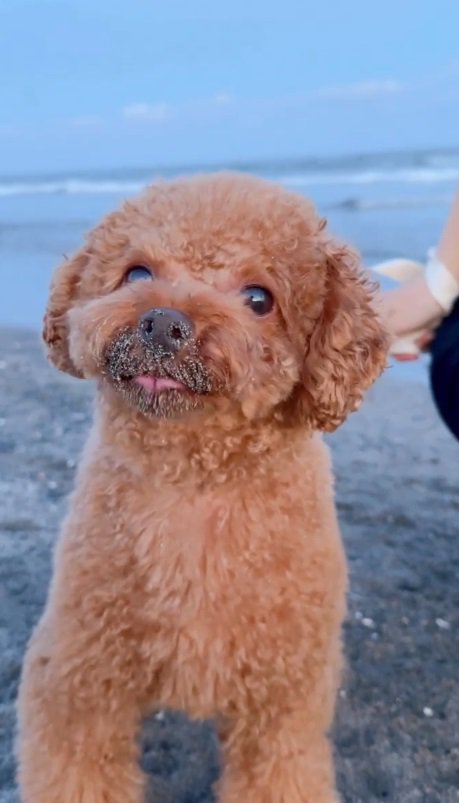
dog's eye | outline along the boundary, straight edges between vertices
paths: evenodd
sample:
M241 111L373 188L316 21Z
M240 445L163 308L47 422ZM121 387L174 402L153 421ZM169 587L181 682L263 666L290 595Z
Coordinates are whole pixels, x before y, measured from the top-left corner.
M134 282L140 280L150 280L154 277L152 272L149 268L140 265L136 265L129 268L126 273L124 278L126 283Z
M245 297L245 302L252 310L256 314L262 316L268 314L273 309L274 303L274 299L272 294L268 289L255 285L249 285L242 290Z

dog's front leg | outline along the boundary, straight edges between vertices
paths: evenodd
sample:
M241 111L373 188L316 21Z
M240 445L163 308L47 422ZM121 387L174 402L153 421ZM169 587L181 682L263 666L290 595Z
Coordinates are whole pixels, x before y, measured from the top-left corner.
M99 550L95 561L93 547L75 546L70 538L60 551L57 572L44 616L33 635L26 654L18 702L19 725L18 744L19 784L24 803L140 803L143 799L143 779L137 760L137 728L141 716L140 703L143 687L140 627L135 615L135 574L119 561L102 559Z
M88 654L88 644L73 634L74 650L65 637L65 645L42 623L35 634L27 653L19 697L19 725L18 748L20 789L24 803L140 803L143 799L143 780L138 767L136 741L138 709L130 688L116 688L115 666L104 666L105 657L92 647ZM100 672L95 670L98 661Z
M217 788L218 803L339 803L335 788L334 773L330 746L326 737L319 727L308 718L308 711L299 711L282 715L266 716L266 712L258 717L252 715L248 721L241 720L234 722L222 737L224 768L222 777Z

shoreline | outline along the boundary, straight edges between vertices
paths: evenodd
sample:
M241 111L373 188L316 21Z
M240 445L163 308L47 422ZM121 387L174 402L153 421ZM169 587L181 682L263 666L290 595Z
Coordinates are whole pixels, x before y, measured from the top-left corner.
M368 394L365 404L337 433L326 438L332 449L336 478L336 500L350 568L349 611L345 627L346 667L333 737L336 748L339 787L345 803L370 803L383 800L399 803L454 803L458 801L459 667L459 571L457 466L458 446L438 418L424 382L406 381L390 369ZM14 703L24 646L44 603L50 571L51 552L72 484L76 464L91 417L91 393L86 383L65 377L46 364L37 331L0 326L0 803L19 803L14 786L14 764L11 752L15 718ZM174 803L211 803L210 788L219 768L213 733L208 725L193 725L174 713L148 721L143 732L143 766L158 777L155 801Z

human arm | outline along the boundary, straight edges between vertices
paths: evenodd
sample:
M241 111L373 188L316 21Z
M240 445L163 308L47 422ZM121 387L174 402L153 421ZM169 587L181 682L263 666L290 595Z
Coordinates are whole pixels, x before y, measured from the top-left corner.
M432 331L448 312L459 292L459 186L449 216L437 246L435 265L432 260L427 271L393 290L382 293L379 299L380 314L390 333L396 338L418 330Z

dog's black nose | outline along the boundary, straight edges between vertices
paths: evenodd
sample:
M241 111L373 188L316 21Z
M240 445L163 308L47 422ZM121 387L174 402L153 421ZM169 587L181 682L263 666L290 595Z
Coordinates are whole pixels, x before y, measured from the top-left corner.
M140 318L140 330L145 343L151 347L159 349L166 354L172 355L178 352L191 338L194 332L194 327L191 319L184 313L173 308L159 307L148 311Z

